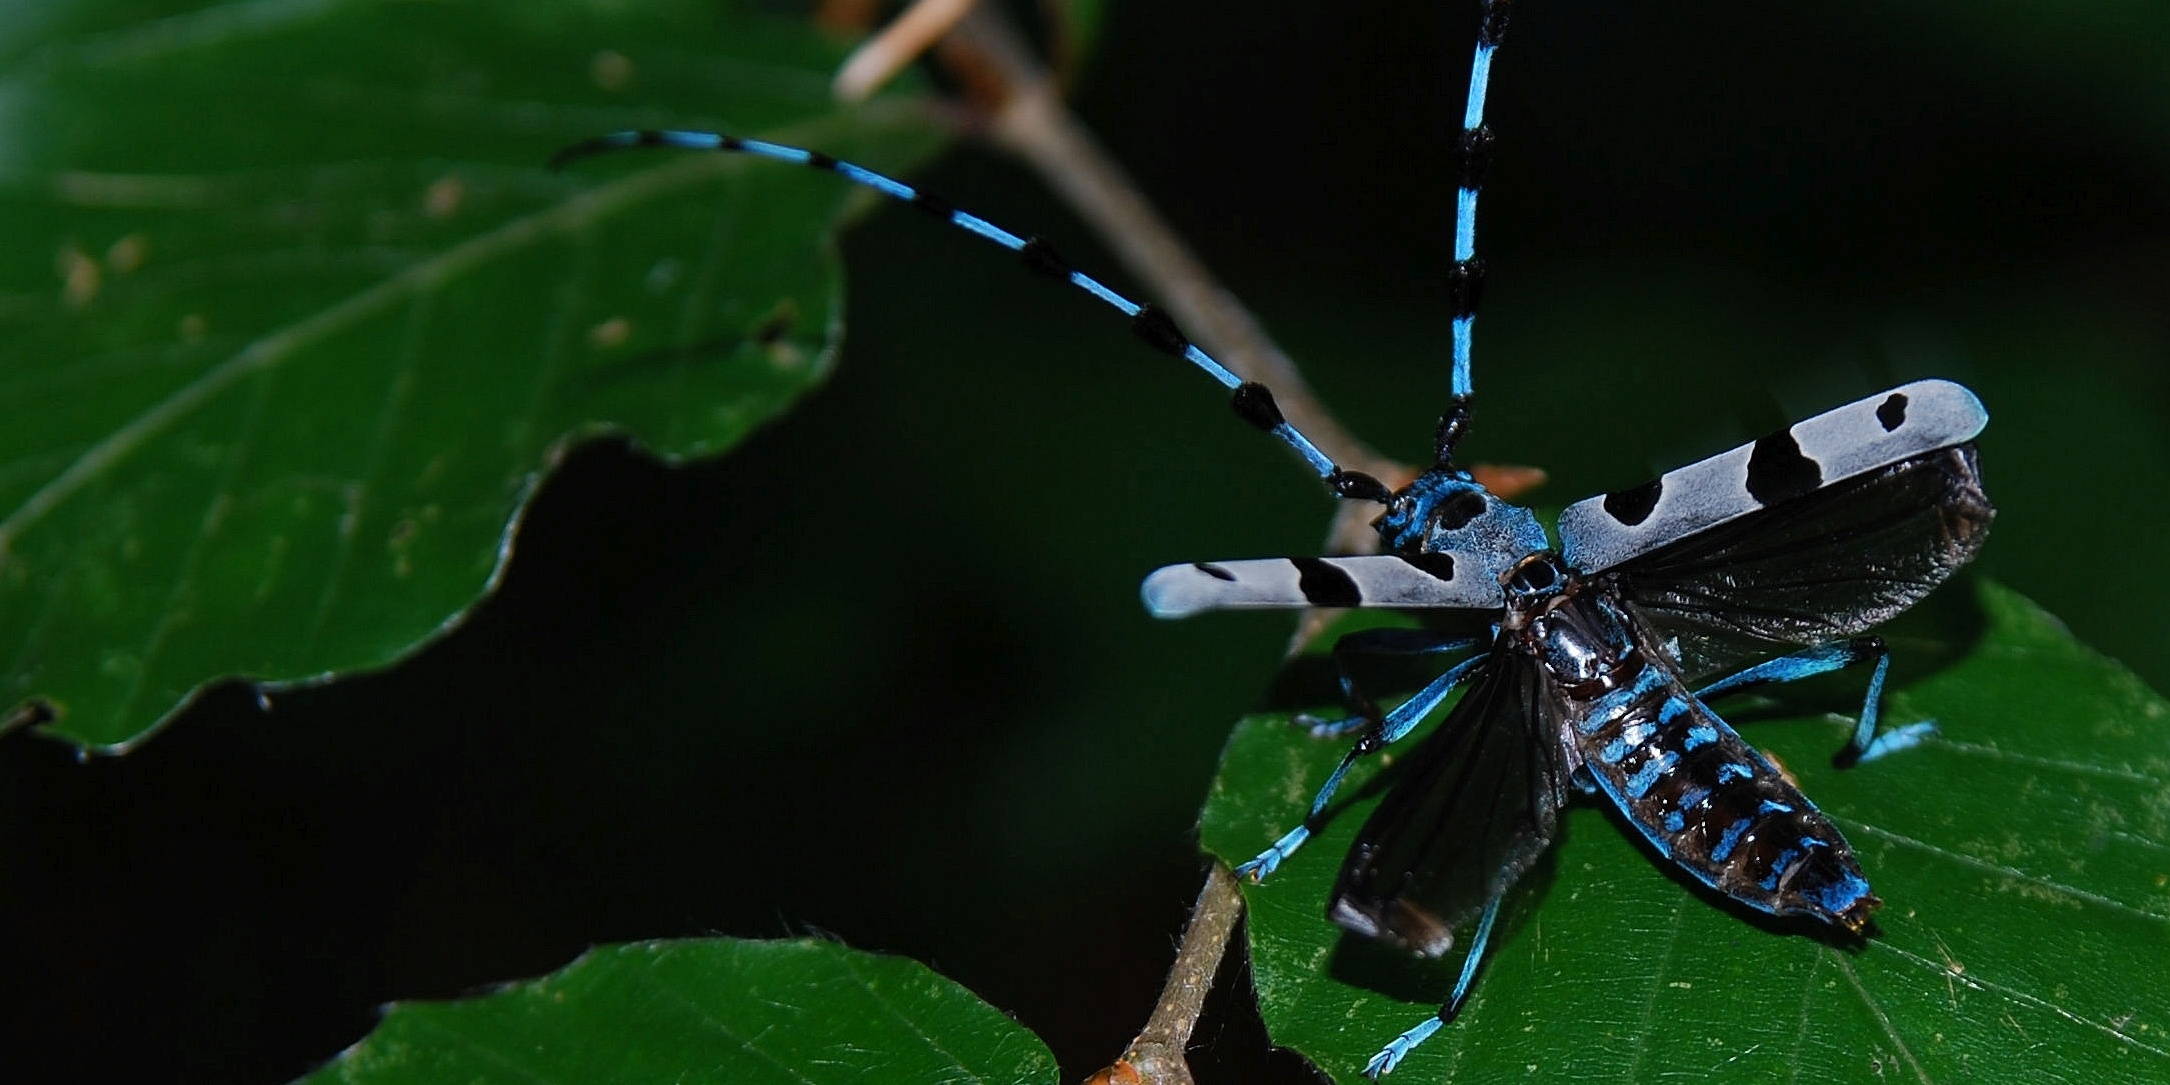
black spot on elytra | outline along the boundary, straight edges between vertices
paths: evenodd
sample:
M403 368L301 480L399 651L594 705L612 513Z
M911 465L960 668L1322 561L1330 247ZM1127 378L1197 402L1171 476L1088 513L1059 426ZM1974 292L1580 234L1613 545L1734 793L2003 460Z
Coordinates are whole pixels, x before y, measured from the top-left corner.
M1292 562L1300 573L1299 587L1306 600L1315 606L1330 607L1356 607L1362 603L1361 592L1352 578L1342 570L1318 558L1292 558Z
M1174 356L1184 355L1191 343L1170 317L1163 311L1151 305L1144 305L1132 318L1132 330L1142 340L1155 349Z
M1760 505L1769 506L1815 491L1822 483L1821 466L1802 453L1798 443L1789 431L1780 431L1760 439L1754 444L1748 467L1747 487L1750 494Z
M1908 404L1908 398L1905 394L1894 392L1877 408L1876 417L1886 432L1893 432L1905 423Z
M1237 579L1235 575L1227 570L1216 565L1201 562L1194 564L1194 568L1218 580L1229 582L1233 582Z
M1238 415L1261 430L1271 432L1283 424L1285 420L1269 388L1256 382L1245 382L1237 387L1232 395L1231 404Z
M1483 497L1475 491L1464 490L1457 493L1436 508L1433 520L1434 528L1445 531L1459 530L1485 512L1487 506Z
M811 167L826 170L834 170L837 164L837 160L831 156L818 151L808 151L807 155L806 164Z
M1654 479L1632 488L1607 494L1603 500L1603 509L1620 524L1631 527L1643 523L1652 513L1662 494L1663 484L1661 479Z
M1400 556L1405 563L1434 578L1443 582L1452 582L1456 576L1455 563L1452 555L1443 553L1417 553Z
M1057 253L1051 245L1039 237L1034 237L1027 240L1020 252L1026 267L1033 272L1047 277L1067 280L1071 274L1071 268Z

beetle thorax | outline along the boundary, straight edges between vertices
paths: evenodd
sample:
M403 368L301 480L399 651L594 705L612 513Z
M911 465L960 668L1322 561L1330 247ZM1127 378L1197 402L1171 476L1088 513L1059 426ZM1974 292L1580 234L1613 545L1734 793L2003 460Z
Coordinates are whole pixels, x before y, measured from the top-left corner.
M1587 583L1551 551L1528 555L1500 578L1507 604L1501 624L1503 631L1516 637L1540 661L1551 678L1572 697L1586 700L1623 686L1644 668L1645 660L1618 604L1608 593L1585 590Z
M1434 467L1392 495L1386 511L1374 523L1386 550L1403 554L1460 551L1491 554L1527 554L1550 545L1546 533L1529 510L1500 500L1465 472L1449 467Z

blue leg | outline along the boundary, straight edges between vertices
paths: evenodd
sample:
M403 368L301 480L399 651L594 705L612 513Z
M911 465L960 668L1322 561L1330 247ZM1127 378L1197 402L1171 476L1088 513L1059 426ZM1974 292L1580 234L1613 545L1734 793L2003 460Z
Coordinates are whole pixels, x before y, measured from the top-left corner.
M1762 663L1721 680L1696 693L1701 700L1751 687L1791 681L1873 660L1877 661L1854 733L1839 755L1839 762L1849 765L1913 747L1937 730L1934 720L1920 721L1877 734L1881 696L1889 665L1889 649L1880 637L1868 636L1816 646L1801 652Z
M1285 834L1260 855L1236 868L1236 876L1263 880L1306 841L1319 823L1329 801L1356 760L1379 750L1403 737L1443 702L1448 695L1491 657L1480 655L1455 665L1367 731L1344 756L1315 797L1302 824Z
M1363 1073L1374 1080L1393 1070L1408 1053L1457 1015L1467 996L1484 956L1504 893L1488 901L1473 937L1455 987L1449 999L1433 1017L1408 1030L1392 1041L1368 1062Z
M1328 720L1306 714L1296 715L1292 722L1304 727L1313 738L1335 738L1357 733L1375 726L1382 714L1373 702L1356 688L1349 666L1352 656L1399 657L1456 652L1472 649L1481 643L1478 639L1446 637L1424 630L1382 628L1355 632L1339 638L1332 650L1343 699L1355 714L1344 718Z

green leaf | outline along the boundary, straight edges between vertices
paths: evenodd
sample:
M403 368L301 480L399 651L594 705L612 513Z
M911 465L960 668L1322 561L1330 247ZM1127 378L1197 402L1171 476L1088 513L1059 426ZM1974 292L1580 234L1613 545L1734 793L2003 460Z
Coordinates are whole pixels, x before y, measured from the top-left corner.
M489 1081L558 1082L599 1085L652 1082L821 1085L831 1082L1055 1082L1055 1059L1031 1033L960 986L909 959L858 952L829 942L701 939L600 946L551 976L507 986L489 995L453 1003L395 1003L373 1033L304 1080L389 1085L402 1082Z
M2161 983L2170 935L2170 707L2123 668L2074 642L2058 622L2009 590L1981 581L1977 594L1987 631L1963 658L1888 695L1891 720L1939 719L1943 734L1914 750L1841 772L1829 764L1850 723L1828 716L1778 720L1733 707L1747 738L1778 758L1845 831L1886 906L1876 917L1881 933L1857 948L1772 922L1687 883L1593 803L1578 803L1563 821L1562 841L1522 894L1462 1015L1405 1061L1395 1080L1651 1080L1688 1075L1736 1080L1894 1081L2011 1080L2161 1081L2170 1071L2170 992ZM1346 1081L1387 1041L1437 1009L1460 961L1417 962L1333 928L1322 912L1341 858L1378 795L1368 766L1344 791L1329 828L1263 885L1249 888L1250 942L1262 1010L1272 1035ZM1306 739L1281 716L1246 719L1230 743L1203 818L1204 843L1226 861L1243 861L1296 821L1341 750ZM1931 653L1942 638L1909 619L1892 639L1901 661Z
M633 5L575 0L360 4L270 0L204 6L81 1L0 26L0 238L0 412L0 652L8 703L38 699L58 714L55 733L112 750L139 738L211 681L238 674L277 684L384 666L457 619L500 575L523 503L569 443L621 431L667 459L727 449L826 375L840 330L840 281L829 238L843 211L867 196L775 163L714 156L623 156L552 175L542 165L556 149L597 132L630 126L697 125L819 146L882 168L898 168L933 148L936 126L908 97L840 113L825 84L846 43L704 0Z

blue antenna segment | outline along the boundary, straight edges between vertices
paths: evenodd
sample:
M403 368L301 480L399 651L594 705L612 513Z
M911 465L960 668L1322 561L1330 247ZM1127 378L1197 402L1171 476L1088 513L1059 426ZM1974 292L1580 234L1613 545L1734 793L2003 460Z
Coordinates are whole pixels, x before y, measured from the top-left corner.
M1478 199L1489 157L1492 134L1484 122L1485 101L1493 57L1504 31L1509 7L1507 0L1489 0L1483 7L1478 39L1473 58L1461 142L1462 164L1457 196L1452 284L1453 302L1451 394L1457 403L1466 404L1473 394L1472 350L1474 316L1485 268L1475 255L1475 229Z
M1292 448L1339 496L1383 501L1387 490L1365 476L1342 470L1283 416L1266 386L1243 380L1190 341L1167 314L1153 306L1136 303L1101 282L1070 267L1044 240L1017 235L909 184L818 152L756 139L746 139L718 133L681 130L630 130L607 134L567 148L552 159L553 168L593 155L637 147L657 147L748 154L827 171L944 220L952 225L1020 255L1030 270L1069 283L1131 319L1134 333L1157 350L1191 363L1230 391L1237 414Z

